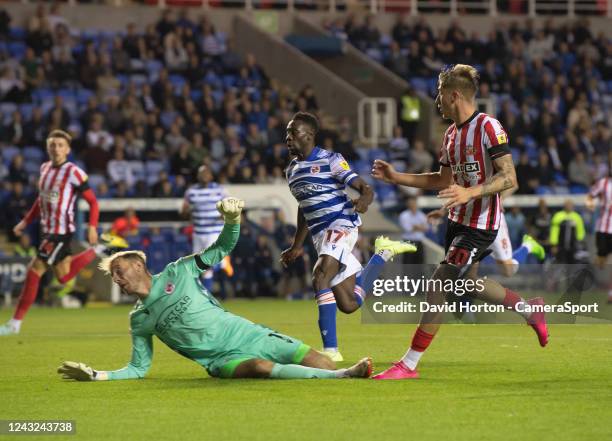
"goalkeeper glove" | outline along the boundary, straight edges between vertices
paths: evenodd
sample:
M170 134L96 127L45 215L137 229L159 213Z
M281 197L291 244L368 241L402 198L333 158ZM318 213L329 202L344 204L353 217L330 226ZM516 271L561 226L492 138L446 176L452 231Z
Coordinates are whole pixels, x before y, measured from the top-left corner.
M103 371L95 371L90 367L83 363L68 361L64 361L57 371L61 375L63 379L73 379L79 381L94 381L107 380L108 378L107 373Z
M237 198L231 197L227 197L222 200L218 201L216 205L217 209L223 217L226 224L240 224L241 212L244 207L245 203L243 200Z

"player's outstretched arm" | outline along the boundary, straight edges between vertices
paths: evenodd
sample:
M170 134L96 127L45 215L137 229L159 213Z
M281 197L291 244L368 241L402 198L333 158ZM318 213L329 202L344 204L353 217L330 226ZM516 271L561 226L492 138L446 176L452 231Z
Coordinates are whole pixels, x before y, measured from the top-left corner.
M217 209L224 218L224 226L217 240L209 247L197 255L198 266L203 270L207 269L218 263L233 250L238 240L240 231L241 213L245 204L243 200L232 197L227 197L217 203Z
M133 343L132 358L126 367L113 371L98 371L83 363L70 361L64 361L57 371L65 379L71 379L79 381L101 381L112 380L135 379L144 378L150 367L153 353L152 336L132 336Z
M429 190L440 190L445 188L452 184L453 180L450 167L445 166L441 166L439 172L417 174L401 173L396 171L394 167L385 161L377 159L374 162L371 174L373 178L392 184L418 188Z

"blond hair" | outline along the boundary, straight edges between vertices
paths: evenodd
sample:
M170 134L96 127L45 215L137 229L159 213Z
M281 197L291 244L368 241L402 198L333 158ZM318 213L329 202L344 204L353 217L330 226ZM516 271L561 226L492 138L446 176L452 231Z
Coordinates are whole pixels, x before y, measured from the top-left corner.
M111 274L111 266L114 260L118 258L124 258L132 260L140 261L146 268L146 256L143 251L135 250L128 250L115 253L110 256L105 258L99 263L98 268L106 274L108 275Z
M439 75L439 86L444 89L457 90L463 94L466 98L472 98L475 96L478 89L479 75L477 71L473 66L462 64L457 64L441 71Z
M52 131L51 131L47 137L46 141L48 142L51 138L60 138L66 140L66 141L70 147L72 140L72 136L67 132L62 130L56 129Z

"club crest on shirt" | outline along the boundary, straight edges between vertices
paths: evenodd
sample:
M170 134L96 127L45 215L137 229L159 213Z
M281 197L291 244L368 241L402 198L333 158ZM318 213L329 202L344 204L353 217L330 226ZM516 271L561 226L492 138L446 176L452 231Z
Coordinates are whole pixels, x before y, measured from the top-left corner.
M312 174L316 174L320 172L320 166L316 165L315 165L310 168L311 175Z
M172 282L168 282L166 285L164 290L167 295L171 294L174 292L175 286Z
M466 155L470 155L473 156L475 152L474 147L471 145L467 145L465 149L465 150Z

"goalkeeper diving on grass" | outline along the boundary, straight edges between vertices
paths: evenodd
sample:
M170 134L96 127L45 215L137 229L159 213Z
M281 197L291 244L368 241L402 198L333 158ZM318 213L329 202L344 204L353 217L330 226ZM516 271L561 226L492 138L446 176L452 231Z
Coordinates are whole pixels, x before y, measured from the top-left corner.
M99 268L111 276L123 292L137 296L138 300L130 315L130 322L133 348L131 360L126 367L113 371L95 370L83 363L66 361L57 369L63 378L84 381L115 380L144 378L150 367L153 351L153 335L175 351L203 366L211 376L225 378L269 378L292 379L327 378L368 378L372 371L371 358L365 358L350 368L336 370L334 362L297 339L281 334L226 311L210 293L199 284L198 276L218 263L232 251L239 237L241 212L245 201L229 197L218 202L217 208L224 218L224 227L216 242L202 252L187 256L167 265L161 273L152 276L146 266L146 255L140 251L123 251L104 259Z

